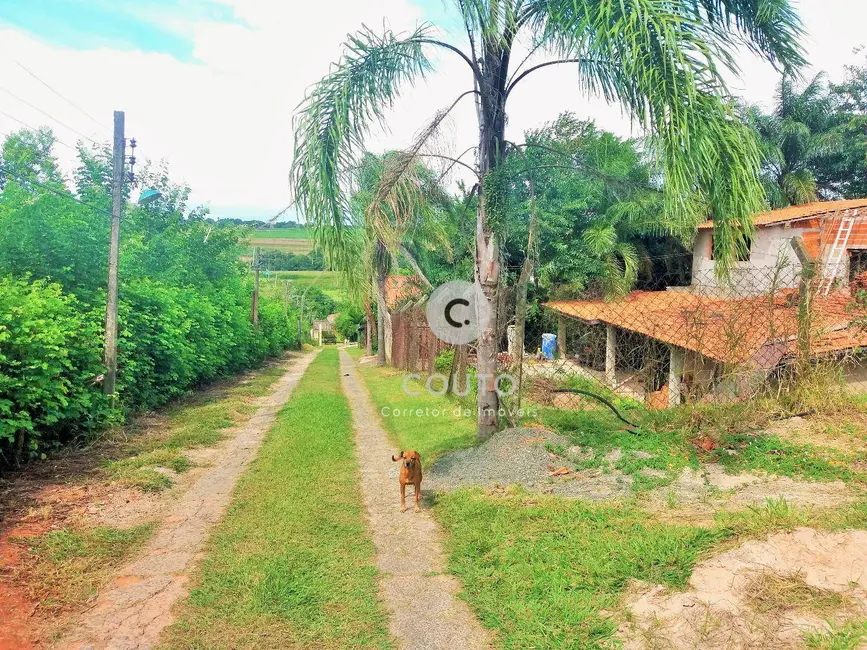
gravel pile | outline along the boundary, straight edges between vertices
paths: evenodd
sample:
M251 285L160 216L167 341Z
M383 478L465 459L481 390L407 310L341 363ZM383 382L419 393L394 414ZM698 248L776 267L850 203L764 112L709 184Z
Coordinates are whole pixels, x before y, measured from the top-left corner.
M631 492L631 478L616 472L607 474L599 470L575 471L575 462L585 454L581 447L571 445L570 439L553 432L538 429L514 428L502 431L483 444L469 449L455 451L440 458L425 474L425 488L437 491L449 491L468 486L503 487L519 484L530 490L570 497L597 500L628 496ZM552 468L568 467L571 473L563 476L549 477ZM562 457L552 454L545 445L564 449Z

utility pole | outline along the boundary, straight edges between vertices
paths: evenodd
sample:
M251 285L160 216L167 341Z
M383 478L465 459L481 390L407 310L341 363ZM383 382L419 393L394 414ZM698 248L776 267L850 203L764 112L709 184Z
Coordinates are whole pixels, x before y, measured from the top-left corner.
M117 348L118 278L119 232L123 200L123 190L125 155L126 144L125 139L125 114L121 111L114 111L114 120L111 219L107 303L104 339L104 357L106 369L103 385L103 390L106 395L112 395L115 391L117 368Z
M254 287L252 299L252 310L251 319L254 327L258 327L259 321L259 277L260 265L259 261L260 251L260 247L254 247L254 254L253 266L254 270Z
M283 307L284 319L288 324L288 309L290 289L288 280L284 280L283 285Z

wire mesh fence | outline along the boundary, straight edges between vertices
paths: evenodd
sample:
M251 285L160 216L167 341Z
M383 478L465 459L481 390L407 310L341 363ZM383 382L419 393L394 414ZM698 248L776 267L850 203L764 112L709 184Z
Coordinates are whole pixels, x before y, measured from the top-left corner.
M841 268L787 262L764 268L742 263L724 281L716 277L713 269L693 269L691 285L659 291L637 291L618 298L589 297L545 303L546 318L535 320L547 328L546 332L530 326L525 333L523 358L519 359L512 327L508 334L510 372L520 378L521 399L540 405L571 409L600 408L599 397L625 405L655 409L686 405L732 403L763 397L777 397L797 389L807 375L815 376L818 369L842 390L867 393L867 274L852 262Z

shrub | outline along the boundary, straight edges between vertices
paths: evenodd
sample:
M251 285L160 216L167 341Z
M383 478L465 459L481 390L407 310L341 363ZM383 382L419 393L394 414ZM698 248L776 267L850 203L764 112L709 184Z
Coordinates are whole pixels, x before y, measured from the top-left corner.
M107 404L99 389L97 378L102 371L101 356L101 323L95 314L83 311L74 298L63 293L60 285L43 280L31 282L0 277L0 452L12 448L15 458L24 458L44 447L67 441L71 435L102 423L109 415Z

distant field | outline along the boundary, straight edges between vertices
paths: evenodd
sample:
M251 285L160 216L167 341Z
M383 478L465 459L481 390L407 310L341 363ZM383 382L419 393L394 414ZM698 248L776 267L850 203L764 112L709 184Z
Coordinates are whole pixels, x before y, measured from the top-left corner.
M293 284L298 287L304 288L310 286L315 286L323 290L326 295L337 301L345 299L344 293L340 285L338 273L331 271L276 271L269 273L269 278L275 278L281 280L288 280Z
M250 239L246 241L251 247L247 254L252 256L252 246L258 246L265 249L277 250L299 254L306 254L314 248L313 233L312 229L305 228L280 228L257 230L252 233Z
M313 239L313 230L305 227L301 228L278 228L257 230L253 232L252 239L257 240L270 239L308 240Z

